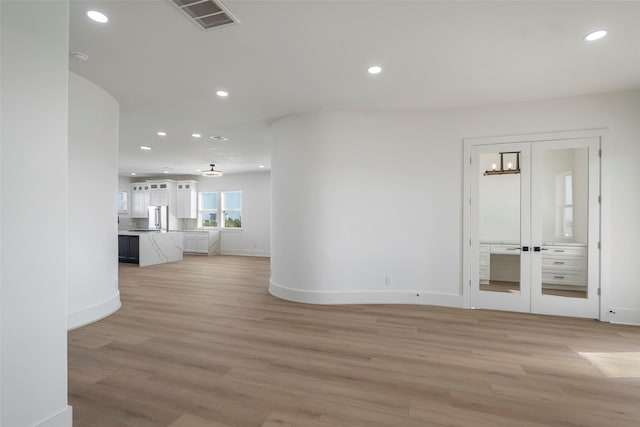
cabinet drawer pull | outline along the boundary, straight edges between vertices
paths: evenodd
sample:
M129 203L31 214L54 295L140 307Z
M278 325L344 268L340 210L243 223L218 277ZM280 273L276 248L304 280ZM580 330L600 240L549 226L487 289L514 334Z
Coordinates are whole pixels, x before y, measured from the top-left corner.
M560 265L566 264L564 263L566 262L559 261L554 261L553 264Z
M566 277L562 276L555 276L554 274L553 278L556 279L563 279Z
M556 249L554 249L553 252L566 252L564 250Z

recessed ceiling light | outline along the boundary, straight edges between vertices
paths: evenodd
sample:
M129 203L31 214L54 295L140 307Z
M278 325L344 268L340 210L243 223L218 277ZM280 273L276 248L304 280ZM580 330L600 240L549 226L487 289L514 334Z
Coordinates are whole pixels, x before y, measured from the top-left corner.
M130 174L131 176L135 176L138 175L134 172L131 172Z
M196 169L196 172L201 172L201 169Z
M88 56L86 53L78 51L74 51L76 52L72 52L70 55L73 59L79 62L85 62L88 60Z
M105 23L109 20L107 16L100 12L91 10L92 11L87 11L86 14L88 17L94 21L101 23Z
M606 36L608 31L604 30L599 30L589 33L583 38L587 41L593 41L598 40Z
M225 137L220 135L215 135L217 136L209 136L209 138L215 141L226 141L229 139Z
M167 170L166 170L162 173L167 174L170 172Z
M157 135L161 136L165 136L167 135L166 132L162 131L158 131L157 134Z
M201 134L195 133L194 134L193 132L192 137L196 138L200 138L201 136Z
M216 93L217 96L222 97L226 97L230 94L227 91L223 90L218 90Z
M141 151L142 150L148 151L152 149L151 147L147 146L141 146L139 147Z
M379 66L375 65L374 66L370 66L368 69L368 72L371 74L379 74L382 70L383 69Z
M263 168L266 166L263 165L259 165L259 168Z

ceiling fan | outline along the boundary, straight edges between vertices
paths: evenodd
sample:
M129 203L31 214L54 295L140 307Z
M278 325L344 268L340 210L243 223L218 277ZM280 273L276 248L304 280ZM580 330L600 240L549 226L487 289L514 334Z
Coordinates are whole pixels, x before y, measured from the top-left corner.
M214 169L215 165L216 164L210 164L211 168L210 170L203 171L202 174L203 176L208 177L219 177L223 176L223 173Z

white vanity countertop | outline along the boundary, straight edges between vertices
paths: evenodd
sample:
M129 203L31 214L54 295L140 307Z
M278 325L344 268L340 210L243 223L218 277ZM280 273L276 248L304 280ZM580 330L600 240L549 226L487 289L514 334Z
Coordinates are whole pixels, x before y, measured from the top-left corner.
M480 244L484 244L503 245L520 245L520 242L516 241L481 241Z
M582 247L586 246L586 243L558 242L543 242L541 246L571 246ZM518 246L522 243L515 241L481 241L480 244L487 245L513 245Z

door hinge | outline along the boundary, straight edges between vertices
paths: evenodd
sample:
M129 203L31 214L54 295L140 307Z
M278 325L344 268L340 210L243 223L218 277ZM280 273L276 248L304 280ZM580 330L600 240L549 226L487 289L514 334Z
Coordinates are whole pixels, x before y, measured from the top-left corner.
M470 247L472 245L472 241L470 238L469 243Z
M597 291L598 296L602 295L601 294L601 288L598 288Z
M601 249L601 242L598 242L597 244L597 248L600 249Z
M470 164L472 164L472 157L469 158Z
M469 287L471 287L471 280L469 280Z
M602 155L602 149L599 149L598 151L598 155L601 159Z
M598 198L598 203L601 204L601 195L599 195Z

